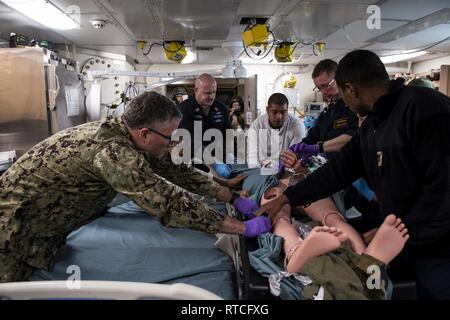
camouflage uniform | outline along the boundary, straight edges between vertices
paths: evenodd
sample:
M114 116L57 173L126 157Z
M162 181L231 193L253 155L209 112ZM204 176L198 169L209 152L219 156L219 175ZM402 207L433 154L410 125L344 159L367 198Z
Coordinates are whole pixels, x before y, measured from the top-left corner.
M187 190L213 199L217 193L219 186L187 166L173 164L169 155L160 160L152 160L135 150L131 138L121 117L85 124L62 131L38 144L21 157L15 164L0 177L0 282L25 280L35 267L51 270L56 252L71 231L98 217L117 192L123 193L133 200L151 215L159 219L163 225L170 227L185 227L213 233L219 230L223 222L223 217L212 209L198 202Z

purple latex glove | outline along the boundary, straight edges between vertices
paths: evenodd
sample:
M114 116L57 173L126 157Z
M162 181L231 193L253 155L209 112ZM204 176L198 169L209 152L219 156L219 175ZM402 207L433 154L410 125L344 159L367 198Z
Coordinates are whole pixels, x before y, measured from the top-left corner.
M304 143L296 143L298 144L294 144L289 147L289 150L293 151L295 153L300 153L301 148ZM278 172L280 172L284 171L285 167L285 166L282 161L279 161L278 166Z
M289 150L293 151L295 153L300 153L301 151L301 149L304 144L305 143L296 143L298 144L294 144L289 147Z
M265 216L259 216L257 217L247 221L243 221L246 227L245 231L243 235L245 237L255 237L261 234L266 233L270 231L272 226L269 218Z
M309 145L310 144L301 143L299 147L298 147L300 155L301 155L301 164L305 167L308 160L311 156L317 156L319 153L319 147L317 144L313 144Z
M241 197L237 197L233 204L236 209L240 212L247 218L253 218L255 217L254 212L259 209L259 207L257 203L253 200L247 198Z

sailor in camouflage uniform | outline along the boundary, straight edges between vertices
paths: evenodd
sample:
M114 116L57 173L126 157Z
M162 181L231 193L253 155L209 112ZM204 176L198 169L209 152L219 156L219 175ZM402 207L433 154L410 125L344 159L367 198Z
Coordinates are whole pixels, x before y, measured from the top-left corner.
M222 216L211 208L197 201L190 192L224 201L235 203L236 197L228 189L217 184L188 166L172 164L169 153L173 145L169 138L179 124L182 116L174 103L165 97L153 92L146 92L133 100L127 108L123 116L85 124L64 130L39 143L20 158L0 178L0 282L25 281L36 267L51 271L54 258L59 247L64 244L65 238L70 232L98 217L118 192L126 195L167 227L177 227L190 228L211 233L220 232L240 234L251 237L270 230L270 221L265 217L259 217L243 222L230 217Z

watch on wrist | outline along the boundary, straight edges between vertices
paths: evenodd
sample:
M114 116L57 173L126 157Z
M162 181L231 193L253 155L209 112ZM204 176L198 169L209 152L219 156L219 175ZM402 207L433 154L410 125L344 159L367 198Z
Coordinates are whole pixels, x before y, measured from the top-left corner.
M319 141L318 144L319 149L319 153L323 153L324 151L323 147L324 143L323 141Z

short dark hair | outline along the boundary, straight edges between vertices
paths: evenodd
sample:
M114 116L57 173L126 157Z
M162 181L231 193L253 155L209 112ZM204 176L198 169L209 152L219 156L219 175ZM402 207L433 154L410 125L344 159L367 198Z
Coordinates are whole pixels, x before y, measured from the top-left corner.
M314 67L312 74L312 77L313 79L317 77L323 72L325 71L328 74L334 73L336 71L337 67L338 64L334 61L330 59L325 59L321 61Z
M175 119L181 119L182 115L175 103L168 98L156 92L145 92L133 99L126 108L123 118L127 126L131 128L150 127L156 123L163 123Z
M380 59L374 52L367 50L356 50L345 55L339 63L335 75L335 79L339 87L341 87L346 83L352 83L364 87L372 87L387 86L389 80L389 76L383 63Z
M289 102L287 98L284 94L280 93L274 93L269 97L268 102L268 103L269 108L272 104L279 105L281 106L286 104L288 107L289 103Z

